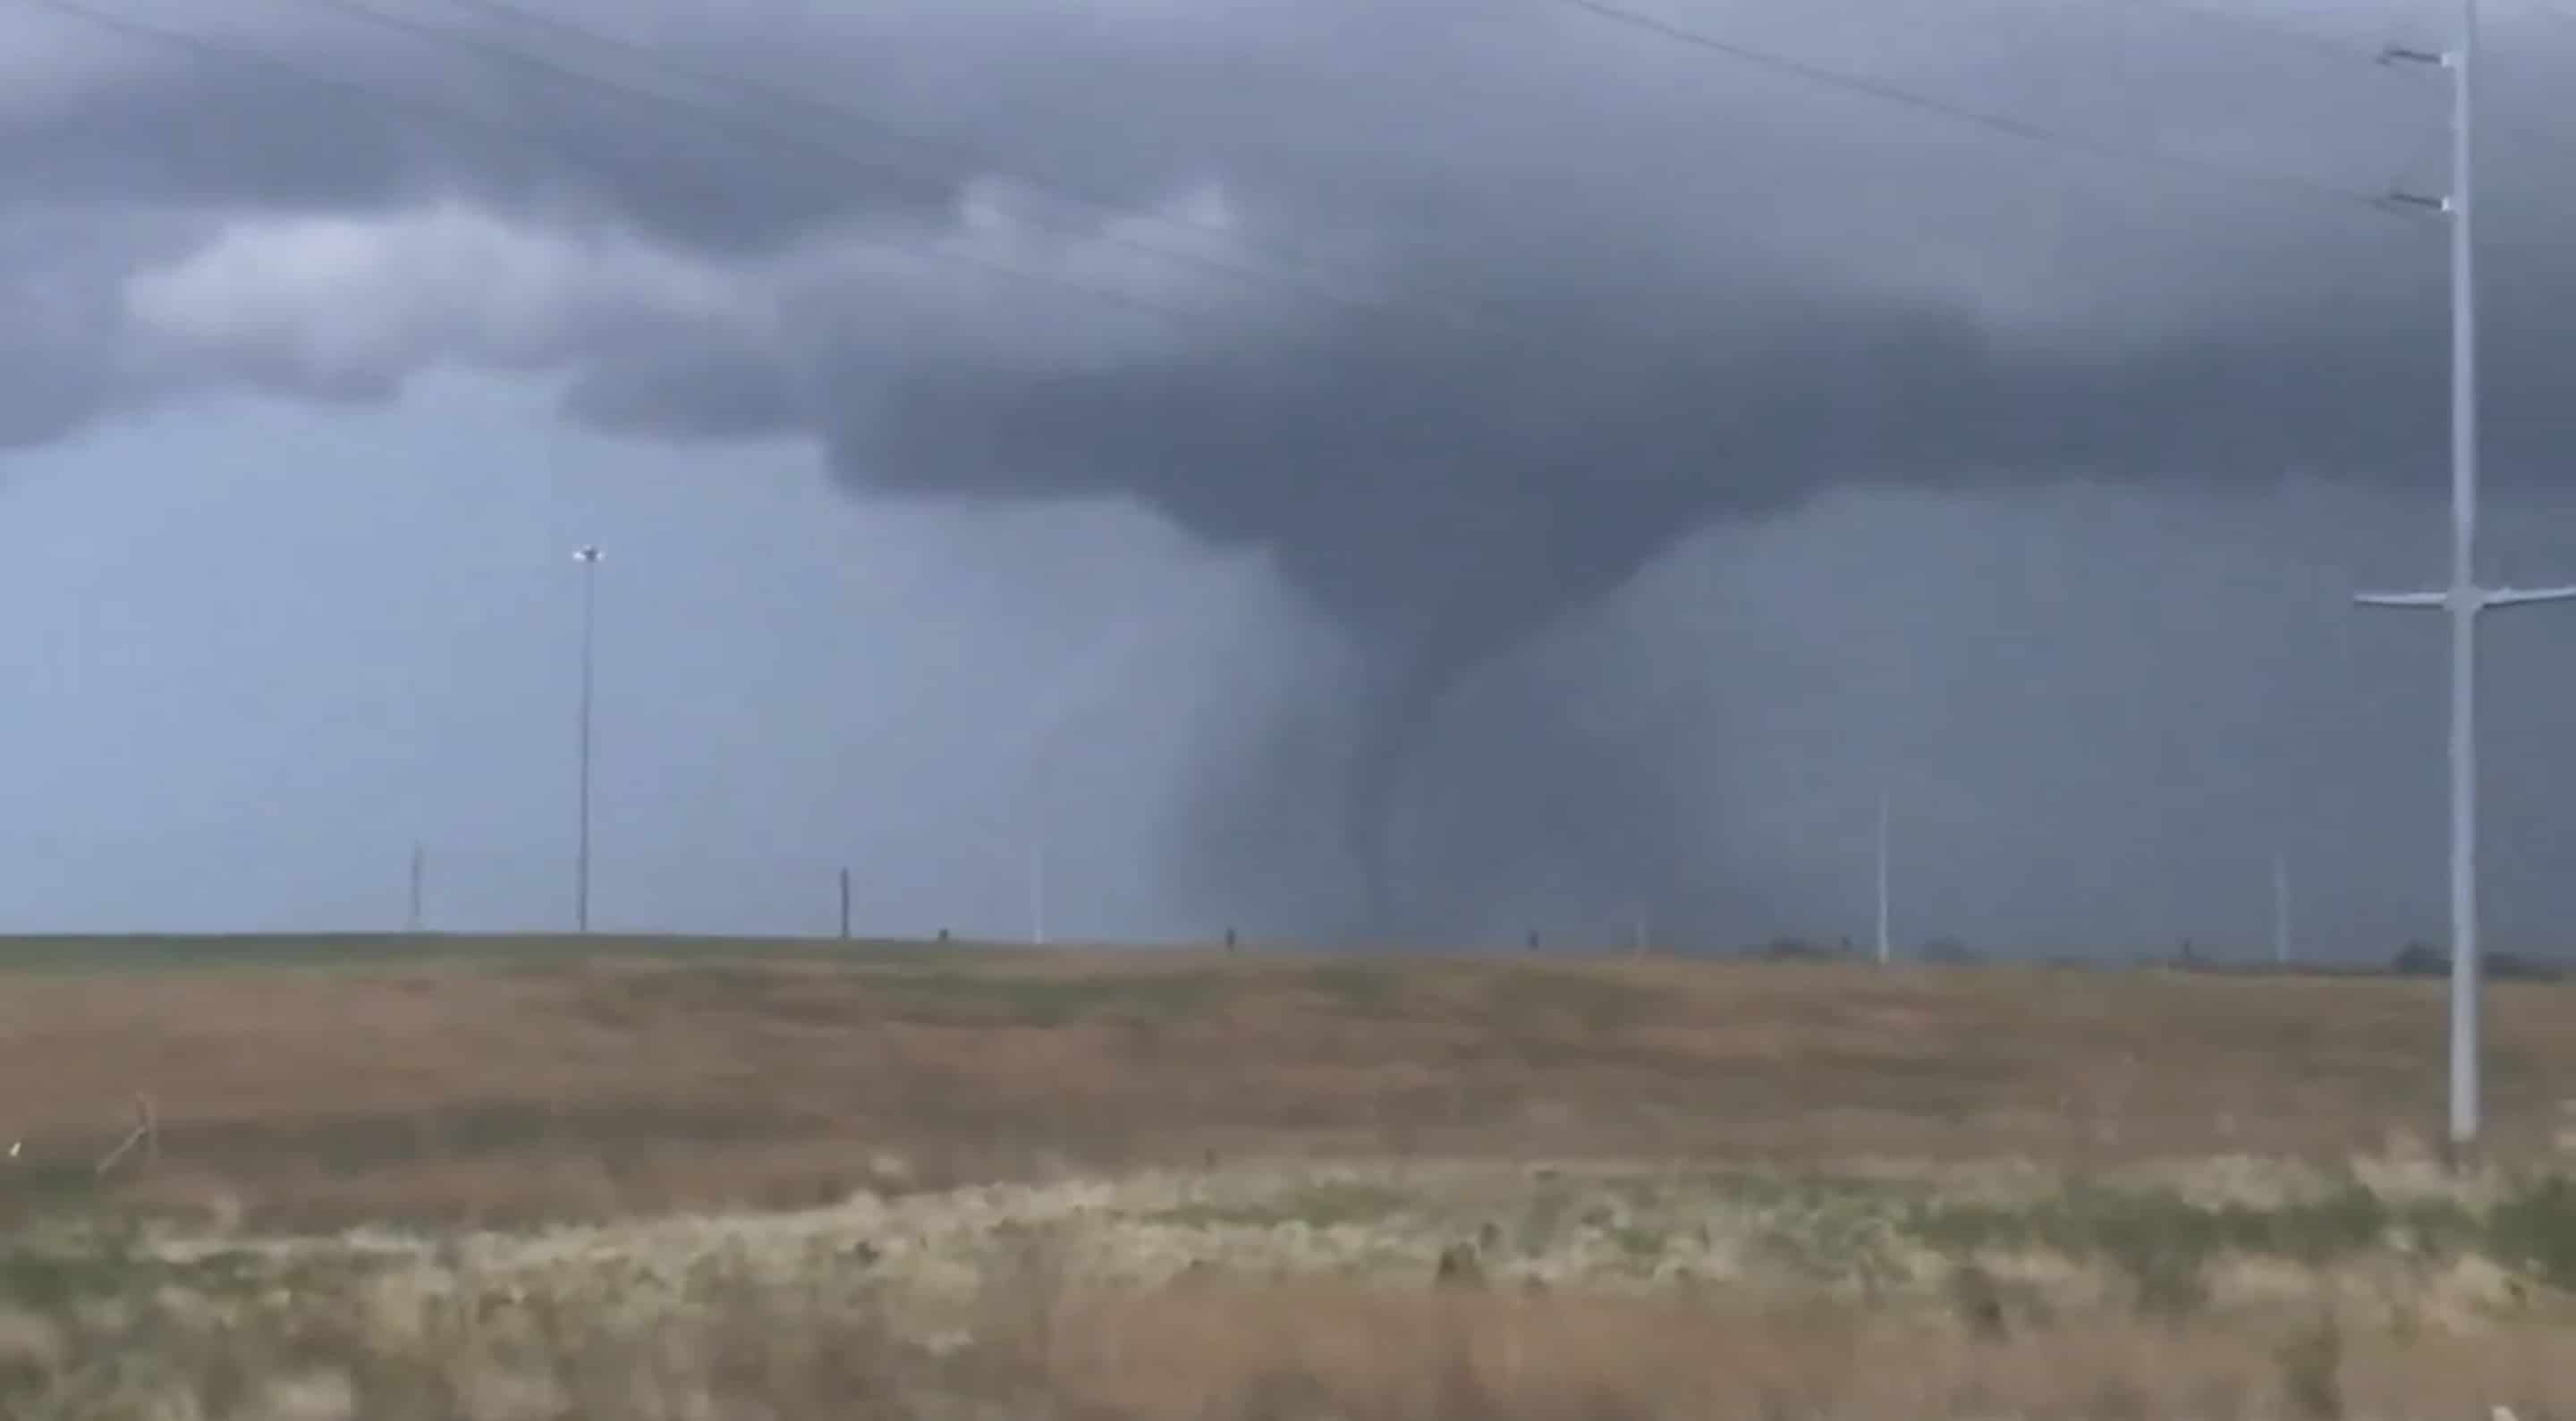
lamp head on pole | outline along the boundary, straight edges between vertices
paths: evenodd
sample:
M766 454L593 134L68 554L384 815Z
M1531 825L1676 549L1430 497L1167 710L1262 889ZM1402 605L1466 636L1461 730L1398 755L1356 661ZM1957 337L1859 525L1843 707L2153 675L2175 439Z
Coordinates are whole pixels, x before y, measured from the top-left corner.
M594 545L586 545L574 550L573 557L575 561L587 564L594 564L602 560L602 550Z

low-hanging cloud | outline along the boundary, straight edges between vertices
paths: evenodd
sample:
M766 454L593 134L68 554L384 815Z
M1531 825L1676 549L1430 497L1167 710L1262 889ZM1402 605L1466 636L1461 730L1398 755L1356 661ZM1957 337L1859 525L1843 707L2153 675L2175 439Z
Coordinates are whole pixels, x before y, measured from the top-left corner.
M1532 1L898 4L840 20L750 0L719 8L529 0L530 10L637 37L693 68L842 101L877 124L699 83L472 6L370 0L407 24L374 28L337 7L275 2L219 20L188 4L122 0L115 12L339 78L334 88L53 18L13 18L0 47L46 78L7 105L0 151L23 180L0 204L0 240L33 272L0 289L0 437L38 441L126 404L240 381L332 399L393 392L410 372L452 361L567 374L571 416L653 439L812 436L851 489L883 497L1132 499L1209 541L1256 548L1353 642L1367 705L1349 814L1361 857L1382 865L1389 790L1458 679L1619 586L1694 530L1860 483L1954 486L2084 477L2245 488L2297 472L2340 478L2423 477L2442 457L2439 226L2362 200L2391 185L2439 191L2440 82L2113 0L1993 0L1935 20L1892 5L1665 6L1669 18L2073 137L2053 147L1834 92ZM2553 149L2506 140L2496 162L2490 458L2542 478L2576 429L2562 389L2576 268L2545 182ZM2354 44L2439 34L2404 11L2339 23ZM2529 46L2501 66L2507 104L2565 70ZM611 84L566 88L564 64Z

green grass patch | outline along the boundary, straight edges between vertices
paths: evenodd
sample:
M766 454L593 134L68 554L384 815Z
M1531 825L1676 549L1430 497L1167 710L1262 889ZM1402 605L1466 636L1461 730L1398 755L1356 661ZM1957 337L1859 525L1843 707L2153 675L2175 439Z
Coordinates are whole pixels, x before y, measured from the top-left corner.
M1329 1181L1306 1185L1272 1198L1238 1202L1189 1204L1153 1215L1154 1221L1189 1227L1277 1227L1292 1223L1318 1228L1378 1223L1404 1214L1415 1205L1413 1197L1395 1187L1363 1181Z
M2559 1291L2576 1295L2576 1181L2562 1176L2548 1176L2527 1184L2495 1206L2485 1219L2484 1249L2496 1263Z
M1615 1225L1610 1232L1611 1241L1625 1255L1640 1262L1651 1262L1659 1259L1667 1252L1669 1235L1663 1229L1640 1224Z
M2198 1310L2207 1300L2206 1270L2223 1256L2269 1257L2319 1269L2407 1242L2422 1253L2447 1254L2474 1247L2494 1254L2499 1262L2544 1277L2560 1256L2552 1251L2564 1238L2566 1276L2576 1281L2576 1192L2510 1201L2483 1220L2455 1202L2425 1201L2391 1204L2355 1181L2320 1196L2273 1206L2195 1203L2171 1191L2075 1187L2034 1205L2012 1206L1917 1200L1902 1216L1905 1233L1960 1260L1995 1252L2041 1251L2110 1265L2129 1281L2141 1312L2178 1317ZM2537 1263L2516 1262L2514 1246ZM2512 1238L2529 1242L2498 1248Z

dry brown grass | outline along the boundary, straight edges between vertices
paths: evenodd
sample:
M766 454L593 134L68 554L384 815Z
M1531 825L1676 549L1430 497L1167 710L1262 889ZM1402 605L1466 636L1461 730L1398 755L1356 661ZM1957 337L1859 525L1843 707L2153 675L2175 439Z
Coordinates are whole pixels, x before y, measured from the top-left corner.
M1740 1417L1744 1418L2197 1417L2297 1416L2322 1410L2391 1417L2482 1416L2499 1404L2526 1418L2576 1413L2576 1351L2563 1332L2536 1326L2463 1336L2325 1335L2316 1320L2290 1313L2253 1325L2158 1328L2096 1318L1980 1343L1949 1327L1828 1308L1761 1314L1681 1298L1511 1297L1361 1292L1326 1287L1077 1298L1052 1340L1050 1378L1060 1392L1111 1414L1165 1421L1281 1416L1504 1418ZM2324 1334L2337 1355L2321 1370L2302 1362Z
M15 977L0 998L0 1134L26 1140L29 1162L67 1167L105 1152L138 1090L160 1103L166 1194L228 1199L273 1222L472 1216L495 1221L700 1204L803 1205L857 1187L1025 1176L1065 1163L1095 1168L1264 1155L1812 1162L2024 1158L2078 1168L2246 1151L2329 1160L2380 1151L2393 1133L2429 1134L2439 1106L2439 983L2039 970L1942 971L1798 965L1297 958L1128 952L1040 955L962 949L831 961L465 963L323 971L245 968ZM2559 1028L2576 987L2512 984L2494 989L2490 1092L2497 1153L2531 1159L2556 1147L2565 1081L2576 1080L2576 1037Z
M168 1284L122 1304L0 1313L0 1404L29 1421L158 1416L320 1421L548 1421L552 1418L929 1421L1000 1416L1130 1421L1881 1421L1885 1419L2096 1421L2486 1417L2499 1406L2528 1421L2576 1415L2576 1369L2564 1326L2507 1323L2464 1334L2350 1330L2311 1310L2163 1327L2092 1315L1985 1339L1932 1319L1829 1305L1757 1313L1720 1299L1383 1288L1312 1282L1253 1288L1220 1282L1141 1291L1066 1286L1037 1251L1021 1267L989 1281L959 1325L923 1331L862 1283L822 1267L784 1282L700 1269L670 1303L640 1313L600 1294L500 1290L451 1277L409 1293L359 1277L217 1293Z
M0 1134L28 1145L0 1174L23 1227L0 1237L0 1414L40 1421L156 1416L281 1421L776 1421L1061 1418L1065 1421L1868 1421L2253 1420L2576 1418L2576 1187L2519 1167L2453 1179L2385 1149L2392 1135L2427 1134L2439 1104L2440 984L2007 970L1949 972L1782 965L959 952L825 960L516 962L24 975L0 995ZM2496 1153L2513 1166L2554 1161L2576 1041L2559 1029L2571 988L2510 984L2493 1000ZM99 1187L89 1176L139 1090L160 1107L159 1162ZM411 1220L412 1232L286 1239L273 1230ZM132 1205L186 1227L138 1235ZM590 1230L519 1227L573 1217L615 1221ZM711 1204L805 1212L690 1215Z

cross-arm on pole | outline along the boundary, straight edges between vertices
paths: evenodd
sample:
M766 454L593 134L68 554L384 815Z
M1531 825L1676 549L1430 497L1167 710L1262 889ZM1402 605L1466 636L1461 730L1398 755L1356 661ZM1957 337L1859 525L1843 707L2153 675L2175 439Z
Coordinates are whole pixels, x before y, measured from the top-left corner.
M2536 604L2576 601L2576 585L2536 588L2464 589L2475 611ZM2360 605L2388 608L2444 610L2451 607L2456 593L2447 590L2396 593L2356 593L2353 600Z
M2525 589L2505 588L2489 590L2484 596L2483 605L2488 608L2495 608L2576 600L2576 586L2557 586L2553 587Z

